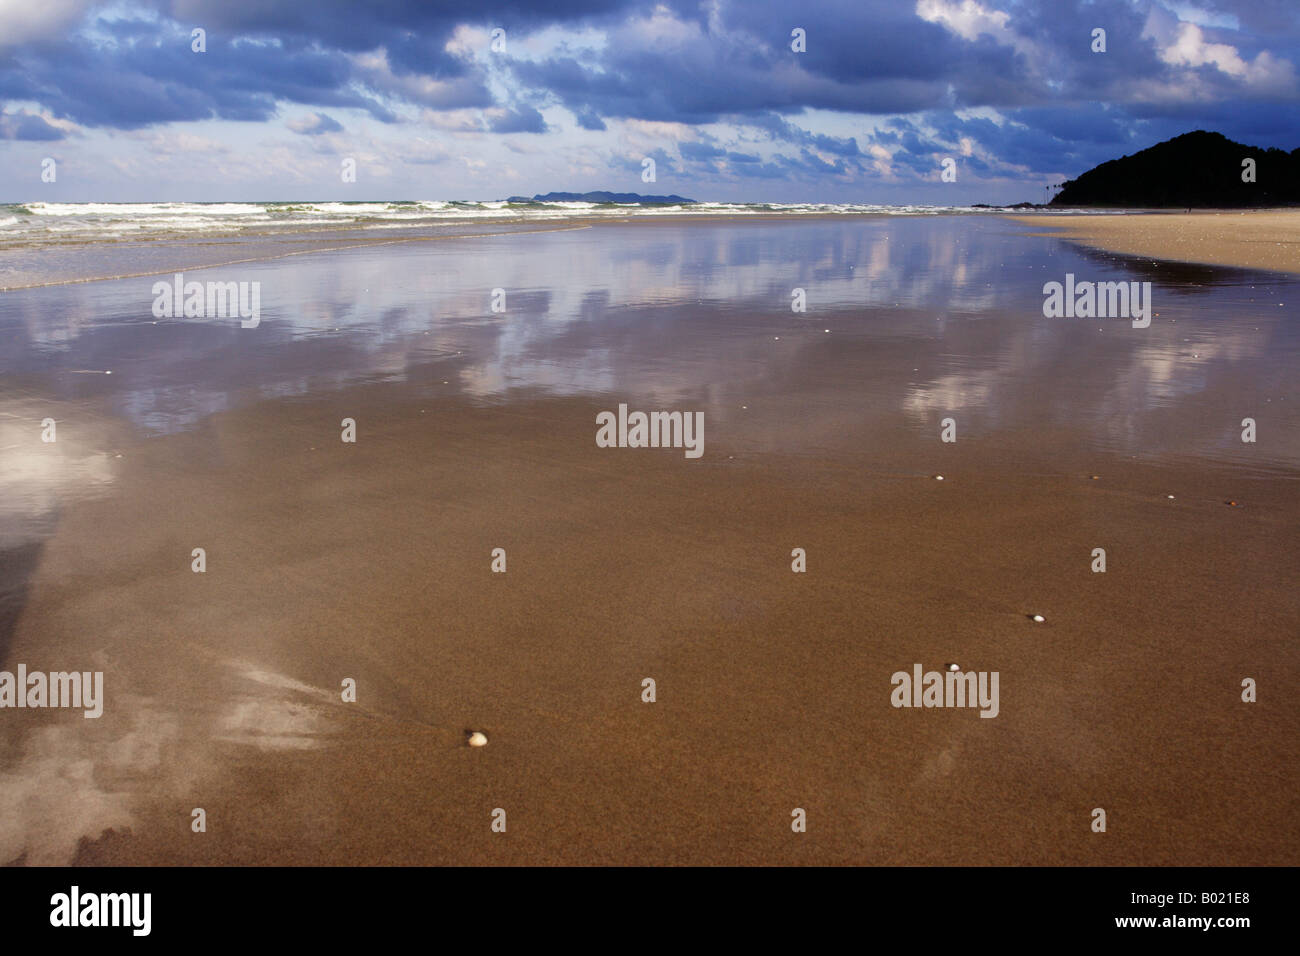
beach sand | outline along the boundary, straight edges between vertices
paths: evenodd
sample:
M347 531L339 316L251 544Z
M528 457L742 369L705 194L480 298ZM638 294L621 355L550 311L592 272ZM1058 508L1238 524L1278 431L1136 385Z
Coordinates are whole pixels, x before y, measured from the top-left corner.
M1198 212L1159 212L1136 215L1020 215L1007 217L1043 230L1041 234L1066 238L1096 248L1132 257L1300 273L1300 209Z
M1070 435L1026 455L976 446L948 457L896 435L897 458L758 456L737 435L696 464L675 453L622 454L593 446L594 403L544 400L488 410L443 402L420 408L379 387L319 404L268 407L215 419L209 431L128 447L115 499L66 513L44 552L11 656L35 666L97 655L117 704L99 720L70 727L29 711L19 718L47 728L42 746L109 766L98 780L56 777L50 753L32 754L14 770L60 835L76 814L117 831L81 845L77 863L509 863L1294 864L1296 735L1284 731L1294 670L1295 492L1286 478L1248 481L1070 453ZM936 671L951 661L1001 674L1001 714L990 720L971 710L894 710L889 675L916 662ZM110 798L140 772L149 797L129 817ZM334 425L345 410L362 428L359 448L339 443ZM192 542L207 544L208 573L192 574L185 560ZM1256 706L1239 702L1242 675L1265 688ZM1107 544L1111 571L1091 574L1090 549ZM207 810L209 832L189 833L191 808ZM791 573L791 548L807 549L809 572ZM1090 833L1090 812L1107 809L1109 833ZM507 573L489 571L492 548L507 549ZM790 832L794 807L809 812L808 833ZM493 809L507 809L507 834L489 831ZM357 680L358 703L341 702L342 678ZM641 702L643 678L657 681L657 703ZM469 729L487 733L487 748L466 748Z
M569 395L517 388L487 399L466 394L475 324L423 366L403 352L403 381L366 381L246 402L164 435L127 426L103 376L35 412L60 420L57 467L100 461L103 493L65 496L40 542L7 558L8 664L59 670L76 661L105 670L109 704L98 721L60 711L6 711L0 783L0 862L102 864L1297 864L1296 569L1300 560L1291 404L1295 388L1271 362L1281 317L1261 308L1256 330L1184 347L1199 327L1184 302L1146 330L1060 326L993 308L977 322L907 308L823 313L799 328L785 305L762 314L682 303L616 309L530 349L575 378L584 354L618 354L618 383ZM595 447L596 414L627 400L636 408L706 408L706 453ZM976 709L894 709L891 674L948 665L1000 673L1000 715L984 720ZM110 387L203 376L131 361L145 332L128 330ZM625 255L627 234L595 231L551 238L578 276L584 242ZM1266 461L1234 441L1237 418L1257 400L1271 431ZM220 381L271 373L251 347L210 353ZM330 353L299 346L273 356L308 383ZM753 255L753 231L730 239L727 278ZM960 406L961 440L941 444L938 419ZM682 374L686 397L656 399L655 387ZM1210 367L1191 348L1254 358ZM893 231L873 248L912 256ZM357 444L339 441L343 417L357 421ZM1259 682L1258 704L1240 701L1245 677ZM808 572L791 573L791 549L806 549ZM1108 572L1091 572L1093 548L1107 548ZM352 259L326 259L337 276L360 270ZM207 572L190 571L192 548L206 548ZM1169 392L1189 375L1205 379L1194 393ZM506 549L507 573L491 572L492 549ZM1095 807L1107 810L1107 833L1090 830ZM192 809L206 811L207 832L191 832ZM807 833L791 832L794 809L807 811ZM677 233L653 229L655 255ZM642 702L643 679L656 681L657 702ZM490 829L496 808L507 811L506 833ZM487 747L466 747L469 730L486 733ZM174 325L173 343L206 330ZM356 703L341 700L346 678L356 680Z

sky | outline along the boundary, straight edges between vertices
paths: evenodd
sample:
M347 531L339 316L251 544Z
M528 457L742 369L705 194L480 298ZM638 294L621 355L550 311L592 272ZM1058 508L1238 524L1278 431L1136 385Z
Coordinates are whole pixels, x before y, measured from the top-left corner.
M1300 0L1040 0L708 0L478 0L447 3L436 0L0 0L0 202L492 199L550 191L613 190L727 201L971 204L1046 200L1052 186L1106 161L1194 129L1210 129L1252 146L1295 149L1300 143ZM356 182L344 180L351 159Z

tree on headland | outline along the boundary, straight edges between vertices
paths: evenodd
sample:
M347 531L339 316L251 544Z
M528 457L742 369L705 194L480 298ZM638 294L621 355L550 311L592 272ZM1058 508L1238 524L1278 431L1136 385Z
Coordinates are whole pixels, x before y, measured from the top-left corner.
M1104 163L1067 182L1048 205L1080 207L1093 206L1143 208L1233 208L1272 207L1300 204L1300 147L1288 153L1280 149L1261 149L1233 142L1221 134L1200 130L1182 135L1131 155Z

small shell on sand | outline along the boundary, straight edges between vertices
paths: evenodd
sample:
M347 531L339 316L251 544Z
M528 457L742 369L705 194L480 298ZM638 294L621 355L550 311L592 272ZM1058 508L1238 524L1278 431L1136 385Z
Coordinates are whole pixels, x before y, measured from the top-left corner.
M960 666L956 663L949 663L947 666L947 670L950 672L960 672Z
M486 745L488 741L486 736L480 732L472 732L468 738L468 745L472 747L481 747Z
M944 476L940 475L936 475L937 476L934 476L935 480L942 481L944 480Z
M1042 623L1046 620L1042 615L1038 614L1030 615L1030 619L1037 623Z

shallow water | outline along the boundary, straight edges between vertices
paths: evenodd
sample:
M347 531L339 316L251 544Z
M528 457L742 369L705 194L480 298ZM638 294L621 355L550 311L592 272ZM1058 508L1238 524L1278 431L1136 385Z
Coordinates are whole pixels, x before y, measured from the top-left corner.
M270 399L312 398L365 382L398 382L413 395L507 403L513 396L618 394L633 405L702 409L716 438L744 419L757 448L813 454L852 440L868 448L891 442L895 425L937 434L942 418L954 418L960 439L1020 441L1025 429L1048 441L1055 434L1118 454L1231 465L1251 474L1290 473L1300 464L1300 396L1293 371L1300 362L1300 280L1268 273L1128 260L1037 237L998 217L961 217L749 222L637 223L315 252L186 273L186 279L261 283L260 325L243 329L236 318L154 319L153 285L170 274L0 293L0 540L26 539L61 500L106 492L117 447L129 439L195 428L215 413ZM1147 329L1121 319L1044 318L1042 285L1070 273L1080 281L1151 281L1154 314ZM51 416L66 429L90 426L76 445L40 443L41 422ZM1242 443L1240 421L1256 419L1258 442ZM794 289L804 289L806 312L791 311ZM492 312L493 289L504 289L504 312ZM192 252L184 243L157 247L184 258Z
M795 379L818 387L827 355L857 354L867 375L835 362L837 400L871 417L948 410L987 430L1011 427L1023 417L1085 430L1092 440L1140 454L1169 452L1230 458L1259 468L1299 463L1294 375L1300 339L1300 283L1291 277L1240 270L1142 263L1082 250L1062 241L1025 236L1023 228L993 217L946 218L874 218L804 222L608 224L559 232L411 242L291 256L184 273L188 279L261 283L260 327L244 330L235 319L154 319L152 286L171 274L0 293L0 412L10 429L39 418L42 401L65 412L83 404L150 435L193 427L211 412L270 397L313 394L364 381L397 381L432 396L456 391L483 401L506 401L515 388L576 395L621 390L661 402L692 401L725 412L725 394ZM1081 281L1151 281L1155 316L1146 330L1119 319L1044 318L1042 285L1069 272ZM878 355L893 350L908 377L905 390L877 381ZM1255 416L1267 438L1252 446L1230 441L1235 421ZM1222 434L1201 431L1210 402L1223 410ZM189 244L163 244L154 251L186 261ZM806 312L790 311L795 288L806 291ZM505 312L492 312L493 289L505 290ZM255 247L252 255L283 255L283 250ZM14 452L23 443L15 432L5 443Z

